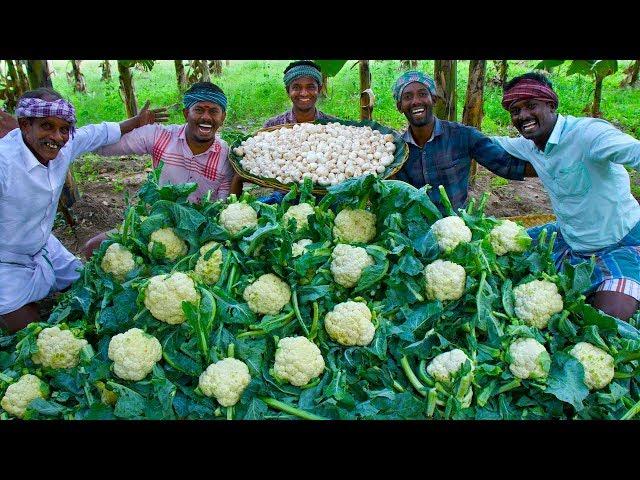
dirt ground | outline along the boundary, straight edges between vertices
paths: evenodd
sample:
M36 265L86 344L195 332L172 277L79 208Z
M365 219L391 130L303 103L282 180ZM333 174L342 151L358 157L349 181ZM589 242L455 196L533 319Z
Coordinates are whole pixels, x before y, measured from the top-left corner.
M54 233L71 252L79 254L85 242L97 234L115 227L122 222L125 203L125 191L133 198L141 185L145 181L149 171L149 159L145 157L122 157L113 159L83 159L74 166L75 175L82 196L72 208L72 215L77 224L71 229L59 214L54 227ZM496 217L519 215L552 213L548 197L537 177L522 182L512 181L505 181L479 166L475 184L470 190L470 196L479 197L485 191L492 192L485 212ZM270 189L260 188L253 185L247 185L258 195L265 195Z

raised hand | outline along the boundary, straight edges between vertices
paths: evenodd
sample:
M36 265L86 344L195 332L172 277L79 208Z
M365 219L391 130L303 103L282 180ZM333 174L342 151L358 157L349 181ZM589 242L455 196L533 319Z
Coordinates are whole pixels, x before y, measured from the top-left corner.
M166 123L169 118L169 114L166 107L156 108L158 109L149 109L150 103L148 99L145 104L136 117L138 120L138 127L150 124L157 123Z

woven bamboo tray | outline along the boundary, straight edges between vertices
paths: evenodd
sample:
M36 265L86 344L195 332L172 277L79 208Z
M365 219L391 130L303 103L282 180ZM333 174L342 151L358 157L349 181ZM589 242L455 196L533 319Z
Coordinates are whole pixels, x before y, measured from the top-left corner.
M543 225L547 223L554 222L556 219L555 215L549 214L542 214L538 215L525 215L517 216L503 217L512 221L521 223L527 228Z
M384 134L392 134L394 138L394 143L396 147L394 154L394 160L379 177L385 179L394 175L402 168L408 157L409 149L406 143L395 131L390 128L373 121L352 121L337 119L331 120L318 120L312 123L317 124L338 123L349 126L358 126L362 127L366 126L379 131ZM243 140L239 139L230 147L229 158L230 162L235 172L246 180L264 187L272 188L283 191L289 191L292 184L284 184L272 178L265 178L256 176L243 169L240 163L242 158L236 155L233 150L240 145ZM259 130L251 136L255 136L258 132L267 132L276 130L282 128L293 128L294 124L284 124ZM320 194L327 194L327 188L314 184L313 193Z

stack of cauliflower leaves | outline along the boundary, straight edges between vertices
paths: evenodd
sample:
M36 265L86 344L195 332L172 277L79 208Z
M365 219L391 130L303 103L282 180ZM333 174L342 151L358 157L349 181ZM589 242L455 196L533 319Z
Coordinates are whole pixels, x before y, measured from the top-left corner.
M592 262L566 266L559 275L549 254L554 238L541 238L534 246L522 226L483 215L486 196L455 213L441 188L448 215L444 219L425 192L400 182L361 177L333 187L319 202L311 193L311 182L292 189L280 206L265 205L247 194L221 201L192 204L185 200L196 184L160 186L156 169L126 211L123 225L94 255L71 290L61 296L48 321L0 338L0 393L3 418L53 419L631 419L639 410L640 336L635 319L623 323L587 305L582 293L589 285Z

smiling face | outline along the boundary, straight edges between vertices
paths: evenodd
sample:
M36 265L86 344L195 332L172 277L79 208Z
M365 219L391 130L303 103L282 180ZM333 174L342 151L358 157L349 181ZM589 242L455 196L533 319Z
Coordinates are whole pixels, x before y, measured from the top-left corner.
M200 101L191 106L189 109L184 109L183 112L187 123L186 134L189 140L199 143L210 143L214 141L216 132L223 124L226 114L220 105L212 102L204 101Z
M403 113L412 126L417 127L428 125L434 121L433 110L434 100L427 86L419 82L413 82L406 86L402 92L400 99L397 103L398 110Z
M40 162L45 165L50 161L56 158L61 148L66 144L69 139L71 124L65 120L57 117L45 117L41 118L19 118L19 124L25 143Z
M287 89L287 92L295 108L300 111L306 112L315 108L319 93L319 88L317 82L311 77L303 76L296 79L290 83Z
M524 138L534 141L539 148L543 149L555 125L557 117L556 109L552 103L539 100L530 99L514 102L508 109L511 116L511 120L514 126Z

